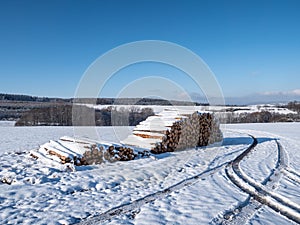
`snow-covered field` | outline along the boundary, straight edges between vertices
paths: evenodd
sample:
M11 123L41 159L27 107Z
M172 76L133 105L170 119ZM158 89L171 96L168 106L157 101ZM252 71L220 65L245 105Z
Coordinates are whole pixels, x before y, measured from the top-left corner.
M35 149L52 139L56 140L62 136L72 136L74 132L72 127L13 127L8 124L0 126L0 180L5 181L0 183L0 224L173 224L298 224L300 219L300 123L277 123L275 124L243 124L227 125L223 127L224 139L223 144L178 152L161 154L154 157L140 159L127 162L107 163L99 165L77 167L75 172L62 171L33 159L28 154L31 149ZM96 127L97 131L103 140L119 142L113 127ZM254 136L259 143L239 162L232 161L253 143L254 139L250 135ZM271 206L278 207L277 213ZM132 128L128 128L129 134Z
M209 112L213 111L218 112L228 110L232 111L238 114L243 113L250 113L257 112L268 111L272 113L285 114L296 114L297 112L288 109L283 107L278 107L277 105L267 104L262 104L260 105L238 106L178 106L174 105L174 106L152 105L136 105L134 106L141 109L146 108L152 108L155 113L159 113L165 109L176 109L183 110L204 111L209 111ZM97 109L101 109L106 108L112 106L117 108L118 109L122 108L127 109L133 106L129 105L101 105L83 104L86 106Z

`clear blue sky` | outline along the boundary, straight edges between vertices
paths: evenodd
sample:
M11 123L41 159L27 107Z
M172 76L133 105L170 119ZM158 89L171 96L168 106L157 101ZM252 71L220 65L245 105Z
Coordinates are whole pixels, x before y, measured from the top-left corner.
M216 76L226 97L231 100L245 96L245 98L276 98L284 95L292 99L300 99L300 1L296 0L268 1L261 0L237 1L197 0L193 1L159 0L139 0L135 1L113 0L90 1L58 0L30 1L0 0L0 93L17 93L42 96L72 97L83 73L94 60L109 50L119 45L134 41L145 40L161 40L173 42L188 48L200 56L208 65ZM111 81L120 84L150 73L145 73L144 69L149 71L149 63L143 68L142 64L135 68L127 70L127 75ZM185 87L194 95L197 91L190 82L186 81ZM109 88L102 95L109 97L114 97L115 91ZM153 66L153 74L161 73L160 68ZM173 79L179 83L185 81L179 76ZM170 77L174 71L170 69L166 74Z

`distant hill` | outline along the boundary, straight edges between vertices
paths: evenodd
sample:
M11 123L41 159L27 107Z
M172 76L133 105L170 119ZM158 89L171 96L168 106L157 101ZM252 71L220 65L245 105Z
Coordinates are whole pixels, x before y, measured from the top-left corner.
M96 99L86 98L77 99L71 98L58 98L40 97L27 95L13 94L8 94L0 93L0 120L17 120L22 117L23 114L31 110L36 109L66 107L68 107L74 103L92 104L96 103L98 105L186 105L207 105L194 102L186 102L182 101L170 100L147 98L94 98Z
M138 110L139 106L154 106L168 106L172 105L189 106L208 105L195 102L188 102L171 100L147 98L97 98L93 99L89 98L84 98L78 99L70 98L66 99L62 98L54 98L30 96L26 95L4 94L0 94L0 120L9 120L18 121L18 125L22 126L35 125L71 125L72 112L73 102L77 106L84 108L84 110L95 110L97 119L97 125L102 126L107 126L111 125L110 118L112 108L108 107L114 105L135 105ZM295 101L287 104L283 104L271 106L265 105L256 105L254 106L260 110L252 111L250 106L230 106L224 107L221 112L220 122L225 123L274 122L293 122L300 121L300 102ZM141 110L130 114L130 125L135 125L135 123L140 121L153 113L152 111L144 111ZM104 109L92 109L88 104L92 104L103 105ZM121 110L113 113L115 114L128 113ZM293 111L294 112L287 112L286 109Z
M96 104L103 105L159 105L208 105L196 102L179 101L175 100L170 100L150 98L82 98L78 99L70 98L58 98L40 97L27 95L11 94L6 94L0 93L0 102L12 102L10 101L17 102L50 102L54 103L58 102L73 103L73 102L92 103L96 102Z
M27 95L13 94L6 94L0 93L0 102L10 101L27 102L71 102L72 100L70 99L56 98L40 97Z

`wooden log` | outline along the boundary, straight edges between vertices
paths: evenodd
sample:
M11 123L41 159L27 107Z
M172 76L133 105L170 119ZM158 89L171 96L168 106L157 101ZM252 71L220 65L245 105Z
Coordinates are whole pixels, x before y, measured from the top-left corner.
M62 155L53 150L50 150L46 148L44 149L50 154L48 155L53 155L58 157L63 163L63 164L71 162L72 160L68 157Z

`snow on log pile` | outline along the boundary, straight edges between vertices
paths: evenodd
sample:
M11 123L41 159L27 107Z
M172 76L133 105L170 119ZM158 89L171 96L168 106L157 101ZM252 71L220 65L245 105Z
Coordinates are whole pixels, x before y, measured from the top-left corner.
M48 162L51 164L56 163L63 164L70 163L79 166L83 165L100 164L106 161L110 162L119 161L124 161L133 160L135 156L133 149L128 147L125 147L119 144L113 143L102 143L100 144L96 142L76 139L68 137L63 137L56 141L51 141L45 144L40 146L39 150L31 150L30 155L34 158L40 160L43 162Z
M133 133L120 143L113 143L99 142L87 140L82 140L75 138L63 137L56 141L52 141L40 146L39 150L33 150L29 153L32 157L45 163L60 165L64 164L80 166L85 165L100 164L104 162L127 161L132 160L138 156L149 156L150 152L156 154L178 150L182 150L190 147L205 146L222 140L222 134L219 128L219 125L213 115L209 113L202 113L191 111L166 110L154 116L149 117L134 128Z
M219 124L211 113L203 113L192 111L165 110L154 116L149 117L134 128L133 134L121 142L122 143L128 145L149 149L152 153L157 154L165 152L172 152L172 151L185 149L190 147L203 146L216 142L220 142L222 139L222 134L219 127Z

